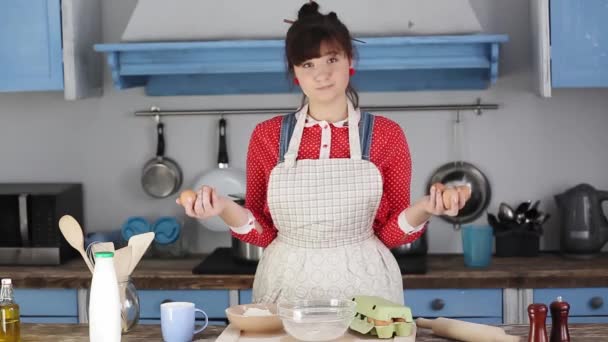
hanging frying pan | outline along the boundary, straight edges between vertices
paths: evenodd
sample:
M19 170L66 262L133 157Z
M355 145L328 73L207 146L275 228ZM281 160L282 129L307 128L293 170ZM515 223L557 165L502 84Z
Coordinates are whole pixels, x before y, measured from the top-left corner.
M226 120L222 117L219 121L219 139L218 162L217 167L203 173L197 180L194 185L193 189L197 191L204 185L213 187L219 195L235 198L244 197L246 189L246 179L245 172L241 170L229 167L229 161L226 143ZM209 230L216 231L228 231L229 227L218 217L213 217L205 220L198 219L199 223Z
M454 187L464 185L469 186L471 190L471 196L464 206L456 216L451 216L443 215L439 217L448 222L453 224L454 229L460 229L461 224L471 222L483 214L489 204L491 197L491 189L489 181L483 172L471 163L463 161L462 145L463 135L460 112L457 112L453 127L452 138L453 138L452 145L455 150L455 161L446 163L434 171L428 181L426 189L430 189L431 185L438 182L450 187Z
M147 162L143 168L141 181L144 191L149 195L155 198L165 198L177 192L181 186L182 180L182 174L181 170L176 162L164 156L165 149L164 130L164 126L157 117L157 151L156 156Z
M489 182L486 176L476 167L469 163L461 161L456 161L445 164L441 166L433 173L428 182L426 189L430 189L431 185L438 182L450 187L465 185L470 186L471 190L471 196L470 198L456 216L449 216L445 215L439 217L444 220L453 224L455 229L459 229L461 224L473 221L483 214L489 203L491 198L491 190Z

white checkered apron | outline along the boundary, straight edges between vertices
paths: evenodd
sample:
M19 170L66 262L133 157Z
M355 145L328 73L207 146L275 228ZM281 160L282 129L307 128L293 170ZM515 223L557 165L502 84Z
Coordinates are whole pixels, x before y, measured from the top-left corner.
M278 236L265 250L257 268L253 286L253 302L276 302L284 300L335 298L345 299L357 295L377 295L398 303L403 303L402 277L397 262L387 247L375 236L372 226L382 195L382 177L375 165L361 158L361 149L358 133L358 114L349 103L349 138L351 159L341 159L295 160L301 140L307 108L303 108L296 124L284 161L272 169L268 189L268 202L273 221L278 231Z

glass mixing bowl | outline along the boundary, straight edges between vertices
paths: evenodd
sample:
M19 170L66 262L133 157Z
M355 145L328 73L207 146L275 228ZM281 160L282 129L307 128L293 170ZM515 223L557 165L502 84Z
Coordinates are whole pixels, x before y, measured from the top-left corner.
M351 300L330 299L324 300L302 300L291 302L282 302L278 304L278 311L285 330L288 334L297 339L303 341L328 341L336 339L342 336L347 330L355 314L355 303Z

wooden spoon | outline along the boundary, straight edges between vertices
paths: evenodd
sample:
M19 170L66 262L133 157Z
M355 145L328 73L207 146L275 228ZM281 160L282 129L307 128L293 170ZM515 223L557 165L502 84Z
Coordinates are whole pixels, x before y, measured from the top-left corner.
M93 272L93 267L85 252L84 247L84 242L83 231L81 227L77 221L71 215L65 215L59 219L59 224L60 230L67 241L70 245L80 253L89 269L92 274Z
M131 264L132 252L132 246L127 246L114 251L114 265L117 277L118 282L123 282L128 280L128 276Z
M147 250L152 241L154 240L155 234L154 232L148 232L146 233L139 234L131 237L128 242L128 246L132 246L131 261L128 276L134 271L134 269Z

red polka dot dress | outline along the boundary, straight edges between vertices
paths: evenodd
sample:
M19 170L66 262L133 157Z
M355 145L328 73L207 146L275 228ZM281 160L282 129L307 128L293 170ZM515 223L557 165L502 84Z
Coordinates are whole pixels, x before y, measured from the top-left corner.
M426 230L426 223L413 228L407 221L403 212L410 204L411 159L405 135L399 125L393 121L381 116L376 116L373 129L370 151L370 160L380 171L383 183L383 192L373 225L374 233L389 249L418 239ZM256 125L251 137L247 157L247 177L246 206L249 211L249 220L243 227L231 227L232 235L246 242L263 247L268 246L277 236L277 229L274 227L267 200L268 184L271 172L279 161L279 146L281 123L284 116L278 116ZM334 123L315 120L309 116L306 122L297 159L344 158L350 158L350 153L347 120Z

